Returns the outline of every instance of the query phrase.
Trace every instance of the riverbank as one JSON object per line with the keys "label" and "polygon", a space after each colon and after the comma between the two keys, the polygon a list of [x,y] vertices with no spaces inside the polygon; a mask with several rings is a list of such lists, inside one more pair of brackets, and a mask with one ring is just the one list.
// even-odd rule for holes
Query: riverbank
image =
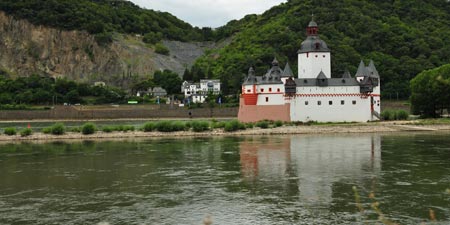
{"label": "riverbank", "polygon": [[155,131],[149,132],[139,131],[117,132],[110,132],[110,133],[99,131],[93,134],[88,135],[84,135],[80,133],[72,132],[67,132],[62,135],[58,135],[46,134],[38,132],[31,135],[23,137],[18,134],[10,136],[4,135],[0,135],[0,142],[33,141],[64,140],[84,140],[107,139],[147,138],[156,137],[160,138],[165,137],[171,138],[178,137],[198,137],[221,136],[238,136],[261,135],[303,134],[317,134],[350,133],[375,133],[398,132],[425,132],[450,131],[450,124],[442,123],[426,123],[414,121],[396,121],[394,122],[353,123],[345,124],[315,124],[309,125],[287,126],[276,127],[264,129],[257,127],[231,132],[227,132],[222,129],[213,129],[209,131],[201,132],[188,131],[166,132],[161,132]]}

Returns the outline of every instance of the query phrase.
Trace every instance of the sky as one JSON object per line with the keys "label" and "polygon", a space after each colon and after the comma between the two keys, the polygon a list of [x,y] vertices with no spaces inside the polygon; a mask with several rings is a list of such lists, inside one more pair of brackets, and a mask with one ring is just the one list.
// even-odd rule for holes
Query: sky
{"label": "sky", "polygon": [[288,0],[129,0],[143,8],[167,12],[171,13],[180,19],[191,24],[191,25],[201,27],[210,27],[214,28],[222,26],[231,20],[236,19],[240,19],[249,14],[260,14],[274,6],[286,1]]}

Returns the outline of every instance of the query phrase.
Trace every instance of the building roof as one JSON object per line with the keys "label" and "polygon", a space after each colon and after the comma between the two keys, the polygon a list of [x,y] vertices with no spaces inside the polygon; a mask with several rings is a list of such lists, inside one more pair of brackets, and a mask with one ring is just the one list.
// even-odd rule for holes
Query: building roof
{"label": "building roof", "polygon": [[286,63],[286,65],[282,73],[281,77],[294,77],[292,70],[290,67],[289,63]]}
{"label": "building roof", "polygon": [[317,79],[327,79],[326,75],[322,72],[324,71],[322,71],[318,74]]}
{"label": "building roof", "polygon": [[342,77],[343,78],[352,78],[350,72],[346,69],[343,74]]}
{"label": "building roof", "polygon": [[277,59],[275,58],[274,58],[271,69],[269,69],[267,73],[262,77],[262,82],[267,83],[271,83],[275,84],[282,83],[281,79],[281,75],[283,71],[281,69],[279,66],[279,63]]}

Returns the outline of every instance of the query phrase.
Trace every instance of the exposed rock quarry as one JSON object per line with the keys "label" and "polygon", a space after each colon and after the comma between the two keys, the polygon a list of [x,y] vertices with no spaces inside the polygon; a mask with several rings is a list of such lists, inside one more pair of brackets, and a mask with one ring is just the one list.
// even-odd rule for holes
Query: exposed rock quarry
{"label": "exposed rock quarry", "polygon": [[95,40],[94,36],[82,31],[64,31],[47,27],[34,25],[24,20],[17,20],[0,11],[0,73],[7,74],[14,77],[19,76],[27,76],[34,74],[47,75],[53,77],[66,77],[73,80],[89,82],[103,81],[109,84],[126,86],[132,76],[144,76],[153,74],[155,70],[168,69],[176,72],[181,75],[186,67],[190,67],[196,59],[203,54],[205,49],[214,47],[214,43],[185,43],[174,41],[164,41],[164,45],[170,50],[170,56],[156,54],[153,49],[142,42],[140,37],[116,34],[113,43],[107,46],[100,46]]}

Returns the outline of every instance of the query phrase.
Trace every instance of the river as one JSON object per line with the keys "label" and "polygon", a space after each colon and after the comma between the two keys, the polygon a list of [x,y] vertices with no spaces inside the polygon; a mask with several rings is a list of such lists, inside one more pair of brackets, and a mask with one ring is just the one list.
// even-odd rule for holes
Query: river
{"label": "river", "polygon": [[[0,224],[96,224],[103,221],[112,224],[199,224],[206,215],[210,215],[214,224],[347,224],[362,223],[375,224],[381,214],[389,221],[405,224],[431,223],[430,208],[434,214],[436,220],[444,224],[450,223],[450,133],[400,133],[385,135],[376,134],[302,135],[165,139],[151,139],[33,143],[0,143]],[[378,202],[378,212],[371,206]],[[354,186],[360,199],[355,198]]]}

